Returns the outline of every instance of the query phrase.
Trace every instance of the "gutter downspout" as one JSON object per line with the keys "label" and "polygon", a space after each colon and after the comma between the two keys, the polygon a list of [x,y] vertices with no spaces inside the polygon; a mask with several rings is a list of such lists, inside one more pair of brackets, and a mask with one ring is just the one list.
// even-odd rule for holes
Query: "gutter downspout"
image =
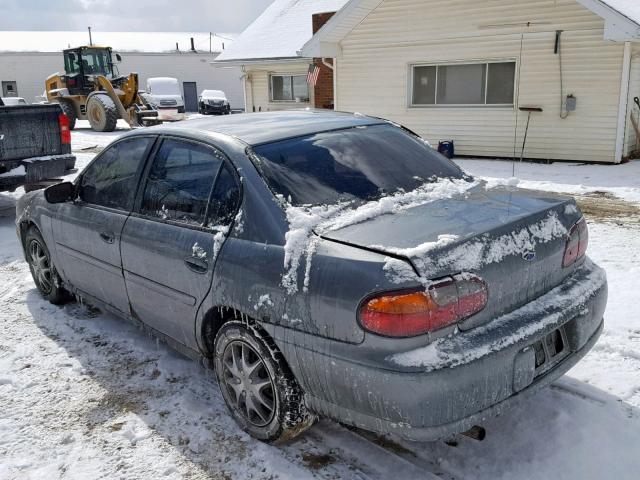
{"label": "gutter downspout", "polygon": [[247,76],[244,65],[241,67],[242,75],[242,81],[243,93],[244,109],[246,114],[248,112],[247,97],[247,92],[246,90],[247,84],[246,80]]}
{"label": "gutter downspout", "polygon": [[626,133],[627,120],[628,100],[630,81],[631,59],[631,43],[628,41],[624,43],[623,62],[620,91],[619,107],[618,112],[617,131],[614,161],[616,163],[621,163],[624,153],[624,144]]}

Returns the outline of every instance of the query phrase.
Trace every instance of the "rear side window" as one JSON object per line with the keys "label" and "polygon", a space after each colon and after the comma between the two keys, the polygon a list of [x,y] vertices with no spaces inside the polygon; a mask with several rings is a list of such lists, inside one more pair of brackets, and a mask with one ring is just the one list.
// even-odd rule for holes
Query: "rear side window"
{"label": "rear side window", "polygon": [[133,206],[138,177],[138,173],[150,147],[154,139],[150,137],[139,137],[121,141],[106,149],[84,172],[80,181],[80,199],[87,203],[97,205],[129,211]]}
{"label": "rear side window", "polygon": [[205,219],[205,215],[214,182],[224,162],[222,154],[214,149],[198,144],[179,140],[169,139],[164,141],[155,157],[147,178],[141,208],[141,213],[165,220],[172,220],[192,225],[203,226]]}

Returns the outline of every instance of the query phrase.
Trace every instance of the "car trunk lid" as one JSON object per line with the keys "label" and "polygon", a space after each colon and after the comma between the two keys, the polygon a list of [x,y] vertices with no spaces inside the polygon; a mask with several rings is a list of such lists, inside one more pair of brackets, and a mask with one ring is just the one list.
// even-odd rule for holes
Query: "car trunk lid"
{"label": "car trunk lid", "polygon": [[407,264],[397,259],[406,259],[425,285],[431,280],[461,273],[473,273],[483,278],[489,288],[489,300],[486,309],[459,324],[460,329],[468,329],[517,308],[556,287],[573,269],[562,267],[567,231],[581,216],[573,200],[559,195],[500,187],[489,190],[477,188],[462,196],[438,200],[392,214],[378,216],[358,224],[323,233],[323,238],[389,254],[385,269],[393,283],[410,284],[412,275],[407,275]]}

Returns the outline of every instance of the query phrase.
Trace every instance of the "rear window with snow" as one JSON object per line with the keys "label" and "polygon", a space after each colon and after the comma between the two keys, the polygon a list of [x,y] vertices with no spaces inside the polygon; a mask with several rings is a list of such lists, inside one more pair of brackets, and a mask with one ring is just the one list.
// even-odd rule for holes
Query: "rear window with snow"
{"label": "rear window with snow", "polygon": [[465,178],[465,174],[452,162],[425,144],[422,140],[394,125],[385,124],[326,132],[276,142],[255,147],[253,159],[266,182],[274,193],[282,196],[294,205],[312,205],[333,204],[342,201],[373,200],[402,191],[410,191],[425,183],[437,181],[442,178]]}

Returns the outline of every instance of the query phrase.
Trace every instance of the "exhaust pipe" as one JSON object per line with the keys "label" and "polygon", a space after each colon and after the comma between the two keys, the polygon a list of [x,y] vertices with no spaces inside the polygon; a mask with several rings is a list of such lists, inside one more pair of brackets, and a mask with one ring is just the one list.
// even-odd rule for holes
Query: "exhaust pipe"
{"label": "exhaust pipe", "polygon": [[461,434],[468,437],[478,441],[483,441],[486,437],[486,431],[484,427],[478,426],[474,426],[466,432],[462,432]]}

